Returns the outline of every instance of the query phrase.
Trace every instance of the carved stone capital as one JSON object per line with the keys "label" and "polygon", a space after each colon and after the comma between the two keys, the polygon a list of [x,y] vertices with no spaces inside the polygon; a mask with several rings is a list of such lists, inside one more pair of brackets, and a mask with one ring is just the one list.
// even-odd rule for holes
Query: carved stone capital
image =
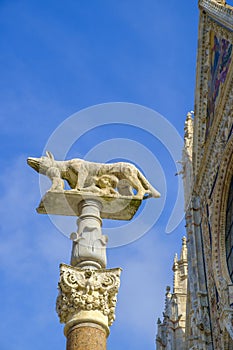
{"label": "carved stone capital", "polygon": [[60,280],[58,284],[59,292],[56,305],[56,310],[60,319],[60,322],[66,324],[64,332],[67,334],[68,330],[75,325],[89,322],[98,324],[104,328],[108,335],[109,331],[109,328],[115,319],[115,308],[117,299],[116,298],[120,284],[120,278],[121,268],[103,270],[82,269],[64,264],[60,264]]}

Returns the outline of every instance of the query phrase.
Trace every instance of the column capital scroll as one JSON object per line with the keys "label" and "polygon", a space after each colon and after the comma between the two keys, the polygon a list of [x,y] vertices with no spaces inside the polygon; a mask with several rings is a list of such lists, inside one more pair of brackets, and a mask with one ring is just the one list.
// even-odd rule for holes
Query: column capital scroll
{"label": "column capital scroll", "polygon": [[57,299],[56,308],[61,323],[65,323],[66,324],[64,332],[66,334],[71,327],[80,323],[87,322],[95,323],[101,325],[109,334],[109,328],[115,319],[115,309],[117,298],[116,298],[120,284],[120,276],[121,270],[120,268],[110,269],[101,269],[97,270],[87,269],[82,269],[64,264],[60,264],[60,280],[58,284],[59,294]]}

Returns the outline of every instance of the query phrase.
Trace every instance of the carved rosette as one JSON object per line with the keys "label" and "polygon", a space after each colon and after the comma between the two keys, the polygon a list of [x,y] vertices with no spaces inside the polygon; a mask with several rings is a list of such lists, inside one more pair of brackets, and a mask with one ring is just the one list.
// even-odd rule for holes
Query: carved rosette
{"label": "carved rosette", "polygon": [[[98,321],[100,319],[99,312],[101,315],[101,319],[107,321],[106,327],[111,326],[111,325],[115,319],[115,308],[117,299],[116,298],[120,284],[120,277],[121,269],[119,268],[106,270],[104,269],[95,270],[87,269],[82,269],[64,264],[60,264],[60,280],[58,284],[59,292],[56,305],[56,310],[60,319],[60,322],[66,324],[75,318],[79,322],[84,322],[91,318],[92,322],[95,322],[95,313],[97,316],[97,323],[102,323]],[[85,314],[86,319],[79,318],[79,315],[82,315]]]}

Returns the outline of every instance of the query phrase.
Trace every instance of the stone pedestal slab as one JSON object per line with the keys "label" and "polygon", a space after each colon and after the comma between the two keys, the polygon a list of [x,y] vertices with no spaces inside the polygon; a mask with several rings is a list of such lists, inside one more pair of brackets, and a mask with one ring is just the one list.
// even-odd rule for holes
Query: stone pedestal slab
{"label": "stone pedestal slab", "polygon": [[136,196],[122,196],[110,195],[106,196],[95,194],[88,194],[84,192],[78,191],[66,190],[68,191],[48,191],[44,196],[41,201],[36,211],[40,214],[48,214],[70,216],[80,216],[81,212],[80,203],[85,200],[89,200],[93,199],[101,203],[100,215],[102,219],[121,220],[131,220],[137,211],[142,201],[141,199],[136,198]]}

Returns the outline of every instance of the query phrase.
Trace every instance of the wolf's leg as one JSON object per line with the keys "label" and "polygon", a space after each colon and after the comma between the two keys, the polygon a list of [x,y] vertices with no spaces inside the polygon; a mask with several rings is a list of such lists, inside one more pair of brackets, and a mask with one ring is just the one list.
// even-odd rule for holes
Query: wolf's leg
{"label": "wolf's leg", "polygon": [[145,190],[140,181],[136,175],[131,173],[127,178],[126,178],[129,183],[137,192],[136,196],[140,198],[144,198],[143,197],[145,193]]}
{"label": "wolf's leg", "polygon": [[85,182],[87,178],[88,174],[88,171],[84,168],[80,168],[78,173],[77,176],[77,180],[76,185],[74,189],[77,190],[82,190],[80,189],[84,188]]}

